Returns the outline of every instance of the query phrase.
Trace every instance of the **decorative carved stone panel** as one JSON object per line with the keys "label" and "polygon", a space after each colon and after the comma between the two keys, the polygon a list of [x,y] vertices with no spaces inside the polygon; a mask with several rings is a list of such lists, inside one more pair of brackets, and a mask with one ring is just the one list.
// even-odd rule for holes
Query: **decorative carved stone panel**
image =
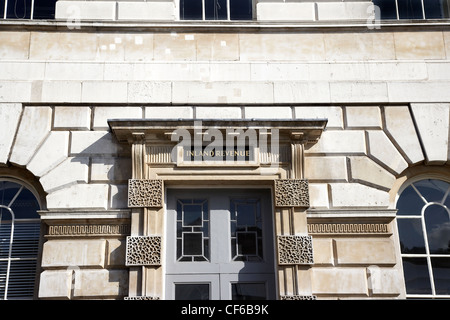
{"label": "decorative carved stone panel", "polygon": [[280,207],[309,207],[309,189],[307,180],[293,179],[280,179],[275,181],[275,206]]}
{"label": "decorative carved stone panel", "polygon": [[318,298],[314,295],[281,295],[280,298],[280,300],[315,300]]}
{"label": "decorative carved stone panel", "polygon": [[162,241],[160,236],[128,236],[126,243],[126,266],[150,266],[161,265],[161,245]]}
{"label": "decorative carved stone panel", "polygon": [[297,264],[308,265],[314,263],[313,258],[312,237],[310,236],[286,235],[284,236],[278,236],[278,263],[281,265],[288,265]]}
{"label": "decorative carved stone panel", "polygon": [[158,179],[154,180],[144,179],[130,179],[128,187],[128,207],[163,207],[163,181]]}

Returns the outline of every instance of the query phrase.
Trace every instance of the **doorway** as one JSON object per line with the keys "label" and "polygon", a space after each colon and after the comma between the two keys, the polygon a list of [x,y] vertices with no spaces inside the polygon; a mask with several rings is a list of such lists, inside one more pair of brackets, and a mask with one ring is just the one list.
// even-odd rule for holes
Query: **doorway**
{"label": "doorway", "polygon": [[201,300],[271,300],[276,298],[272,196],[270,189],[167,189],[166,260],[165,297],[169,300],[196,299]]}

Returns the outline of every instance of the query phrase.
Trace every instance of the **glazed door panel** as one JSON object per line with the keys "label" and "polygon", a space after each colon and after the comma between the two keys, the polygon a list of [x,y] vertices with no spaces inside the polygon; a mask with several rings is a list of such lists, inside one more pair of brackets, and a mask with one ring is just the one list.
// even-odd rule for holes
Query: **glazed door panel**
{"label": "glazed door panel", "polygon": [[209,284],[209,299],[249,298],[264,291],[264,298],[275,299],[274,244],[271,193],[268,189],[253,190],[239,189],[169,189],[167,193],[166,280],[166,299],[173,299],[183,296],[175,292],[197,292],[198,296],[206,296],[206,284]]}

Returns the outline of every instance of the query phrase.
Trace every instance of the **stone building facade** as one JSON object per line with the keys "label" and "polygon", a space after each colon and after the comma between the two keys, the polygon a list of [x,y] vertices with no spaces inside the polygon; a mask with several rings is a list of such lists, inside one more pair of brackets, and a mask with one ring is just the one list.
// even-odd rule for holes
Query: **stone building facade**
{"label": "stone building facade", "polygon": [[[55,19],[10,19],[3,8],[0,23],[0,174],[1,213],[0,299],[173,299],[187,296],[214,299],[248,298],[289,299],[403,299],[411,297],[450,298],[449,277],[450,191],[450,24],[445,0],[440,19],[427,19],[428,9],[421,6],[422,18],[402,19],[403,12],[396,0],[396,19],[377,19],[391,13],[377,1],[325,1],[250,1],[248,11],[227,1],[225,18],[208,19],[208,1],[201,2],[202,11],[189,11],[184,1],[60,1],[55,2]],[[21,235],[25,239],[31,219],[39,226],[34,237],[36,274],[24,280],[18,260],[28,260],[19,253]],[[19,216],[21,199],[37,216]],[[25,281],[31,289],[23,293],[20,281]],[[248,16],[234,20],[242,11]],[[418,195],[422,202],[413,205]],[[235,156],[226,159],[227,151]]]}

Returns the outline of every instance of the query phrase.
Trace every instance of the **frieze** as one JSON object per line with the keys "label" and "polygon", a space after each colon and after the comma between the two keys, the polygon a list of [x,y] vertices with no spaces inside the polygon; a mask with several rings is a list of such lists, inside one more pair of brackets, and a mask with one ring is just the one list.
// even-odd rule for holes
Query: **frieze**
{"label": "frieze", "polygon": [[161,265],[161,236],[128,236],[126,242],[126,266],[150,266]]}
{"label": "frieze", "polygon": [[74,224],[70,225],[49,225],[48,230],[46,237],[57,237],[66,236],[75,237],[98,236],[122,236],[129,235],[130,231],[130,224]]}
{"label": "frieze", "polygon": [[158,179],[153,180],[147,179],[130,179],[128,186],[128,207],[163,207],[163,181]]}
{"label": "frieze", "polygon": [[309,186],[307,180],[299,179],[280,179],[275,181],[275,207],[309,207]]}
{"label": "frieze", "polygon": [[389,234],[389,225],[386,223],[308,223],[308,233],[311,234]]}
{"label": "frieze", "polygon": [[298,265],[313,264],[313,256],[312,237],[308,235],[303,236],[301,235],[285,235],[281,236],[278,236],[278,264],[283,265],[300,264]]}

